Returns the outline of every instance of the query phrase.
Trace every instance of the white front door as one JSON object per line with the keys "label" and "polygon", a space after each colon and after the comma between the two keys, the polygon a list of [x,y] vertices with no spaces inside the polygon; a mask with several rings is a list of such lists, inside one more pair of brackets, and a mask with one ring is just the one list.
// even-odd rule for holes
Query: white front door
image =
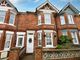
{"label": "white front door", "polygon": [[27,44],[26,53],[33,53],[34,49],[34,31],[27,31]]}

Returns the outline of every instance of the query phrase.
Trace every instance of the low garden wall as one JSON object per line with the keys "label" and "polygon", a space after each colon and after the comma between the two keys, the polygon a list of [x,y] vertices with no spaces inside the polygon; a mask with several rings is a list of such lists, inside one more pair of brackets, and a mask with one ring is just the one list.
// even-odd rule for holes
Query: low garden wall
{"label": "low garden wall", "polygon": [[0,52],[0,60],[20,60],[21,57],[23,57],[26,51],[27,50],[23,47],[24,48],[13,47],[15,48],[11,48],[11,49],[7,51],[8,50],[3,51],[5,50],[1,51]]}
{"label": "low garden wall", "polygon": [[19,48],[13,47],[15,48],[11,48],[9,52],[8,60],[19,60],[19,56],[20,48]]}
{"label": "low garden wall", "polygon": [[[42,48],[36,48],[36,53],[35,51],[36,55],[35,54],[36,57],[35,56],[35,60],[41,60],[39,59],[44,60],[80,60],[80,48],[74,49],[54,49],[50,48],[52,49]],[[37,56],[39,57],[37,58],[36,59]]]}
{"label": "low garden wall", "polygon": [[10,51],[6,51],[2,50],[1,52],[0,50],[0,60],[8,60],[8,52]]}

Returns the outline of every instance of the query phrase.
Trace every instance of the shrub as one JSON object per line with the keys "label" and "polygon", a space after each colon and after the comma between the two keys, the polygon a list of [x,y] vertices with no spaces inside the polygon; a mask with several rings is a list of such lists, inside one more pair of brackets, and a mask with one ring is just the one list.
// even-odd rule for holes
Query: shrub
{"label": "shrub", "polygon": [[60,36],[60,40],[58,42],[59,44],[70,43],[71,42],[71,38],[65,35],[61,35],[63,36]]}
{"label": "shrub", "polygon": [[61,35],[63,36],[60,36],[60,38],[58,42],[57,49],[65,48],[69,48],[70,47],[70,43],[72,39],[69,37],[65,35]]}
{"label": "shrub", "polygon": [[57,49],[61,49],[62,47],[63,46],[58,44],[57,47]]}

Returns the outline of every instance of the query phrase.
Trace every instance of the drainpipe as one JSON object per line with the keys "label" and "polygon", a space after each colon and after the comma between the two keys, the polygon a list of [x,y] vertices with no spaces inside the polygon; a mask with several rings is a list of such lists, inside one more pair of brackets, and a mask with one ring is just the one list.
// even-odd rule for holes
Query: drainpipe
{"label": "drainpipe", "polygon": [[[16,34],[18,31],[18,19],[16,19]],[[16,40],[17,38],[17,33],[16,35]],[[17,13],[16,18],[18,14],[19,13]],[[15,45],[16,47],[16,43],[15,41]]]}

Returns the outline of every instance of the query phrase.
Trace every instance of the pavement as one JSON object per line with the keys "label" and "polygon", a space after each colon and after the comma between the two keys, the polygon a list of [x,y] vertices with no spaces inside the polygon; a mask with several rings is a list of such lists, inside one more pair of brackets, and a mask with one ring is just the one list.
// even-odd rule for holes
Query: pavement
{"label": "pavement", "polygon": [[34,60],[34,54],[24,54],[26,55],[22,58],[19,60]]}

